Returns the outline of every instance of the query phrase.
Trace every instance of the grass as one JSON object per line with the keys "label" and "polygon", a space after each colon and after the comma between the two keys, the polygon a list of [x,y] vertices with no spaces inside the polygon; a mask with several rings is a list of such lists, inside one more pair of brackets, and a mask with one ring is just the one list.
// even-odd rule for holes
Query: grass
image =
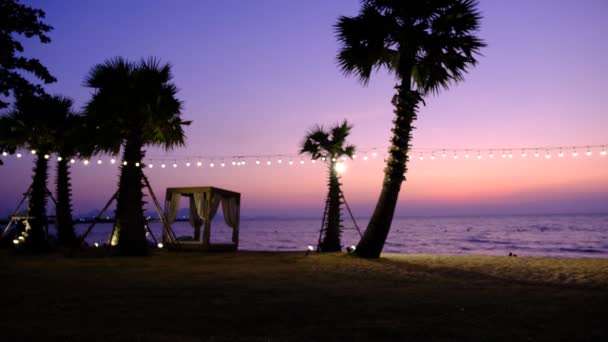
{"label": "grass", "polygon": [[605,340],[608,335],[608,259],[568,259],[456,256],[388,255],[379,260],[360,260],[343,254],[311,255],[307,257],[302,253],[273,253],[247,252],[211,254],[161,252],[146,258],[91,257],[67,258],[58,255],[18,257],[1,252],[0,259],[0,335],[4,341],[32,339],[62,340],[175,341],[223,341],[238,340],[273,341],[298,340],[375,341],[430,340],[441,341],[486,339],[510,341]]}

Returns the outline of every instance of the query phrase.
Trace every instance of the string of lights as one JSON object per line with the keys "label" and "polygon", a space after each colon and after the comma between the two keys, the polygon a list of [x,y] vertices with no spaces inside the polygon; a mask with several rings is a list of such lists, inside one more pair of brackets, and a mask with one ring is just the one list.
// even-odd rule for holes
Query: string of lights
{"label": "string of lights", "polygon": [[[569,157],[574,158],[581,156],[591,157],[595,155],[606,157],[608,153],[606,149],[607,144],[602,145],[548,146],[533,146],[497,148],[436,148],[412,147],[408,156],[411,160],[418,160],[473,159],[486,159],[541,158],[545,159]],[[293,154],[260,154],[238,155],[194,155],[148,156],[142,164],[138,162],[132,164],[136,167],[160,168],[195,167],[219,167],[252,165],[256,166],[287,165],[303,165],[307,163],[315,164],[317,160],[291,153]],[[372,147],[359,150],[357,154],[353,155],[352,161],[361,160],[366,161],[380,157],[381,150],[385,151],[389,148]],[[115,166],[121,163],[114,157],[109,159],[105,158],[80,159],[70,158],[70,164],[80,163],[86,166],[93,164],[101,165],[107,163]],[[4,151],[2,157],[14,156],[18,159],[23,157],[23,153],[19,152],[12,154]],[[63,158],[58,155],[54,158],[60,162]],[[346,161],[348,157],[340,157],[340,162]],[[122,161],[123,166],[129,165],[129,161]],[[28,152],[36,156],[37,151],[32,150]],[[45,153],[44,158],[48,159],[52,156]],[[386,159],[387,153],[382,153],[383,159]],[[324,162],[325,158],[320,159]]]}

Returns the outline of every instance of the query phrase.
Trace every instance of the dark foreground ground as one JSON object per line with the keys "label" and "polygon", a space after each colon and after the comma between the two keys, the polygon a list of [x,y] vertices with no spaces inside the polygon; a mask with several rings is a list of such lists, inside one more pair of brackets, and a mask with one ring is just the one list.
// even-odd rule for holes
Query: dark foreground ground
{"label": "dark foreground ground", "polygon": [[18,257],[0,251],[0,341],[40,340],[147,341],[224,341],[231,340],[282,341],[288,340],[319,341],[333,340],[346,341],[414,341],[425,340],[448,341],[474,340],[533,341],[608,341],[608,260],[486,257],[389,256],[377,261],[359,260],[342,254],[305,256],[301,253],[264,253],[242,252],[234,254],[160,253],[146,258],[86,257],[68,259],[58,255],[39,257]]}

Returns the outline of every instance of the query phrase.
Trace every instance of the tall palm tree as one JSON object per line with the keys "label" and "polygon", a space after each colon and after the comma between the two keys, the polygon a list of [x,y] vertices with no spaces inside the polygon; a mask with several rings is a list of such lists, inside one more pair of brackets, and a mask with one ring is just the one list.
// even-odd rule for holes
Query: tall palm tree
{"label": "tall palm tree", "polygon": [[341,185],[339,180],[340,176],[336,167],[339,159],[345,156],[352,158],[355,151],[355,146],[346,143],[346,139],[352,128],[345,119],[341,124],[336,124],[327,131],[321,126],[317,125],[308,132],[301,146],[300,154],[309,154],[313,160],[321,159],[327,161],[329,174],[327,202],[328,207],[324,230],[325,234],[320,246],[320,250],[324,252],[333,252],[341,250],[341,211],[340,188]]}
{"label": "tall palm tree", "polygon": [[380,196],[364,235],[356,248],[356,254],[362,257],[376,258],[380,255],[389,232],[401,185],[405,179],[410,141],[419,106],[428,94],[435,94],[464,79],[464,74],[477,63],[476,56],[485,43],[476,36],[481,16],[477,9],[477,2],[473,0],[428,0],[414,1],[392,0],[363,0],[360,12],[356,17],[340,17],[335,27],[341,47],[337,58],[341,70],[347,75],[355,74],[364,85],[369,81],[372,71],[384,67],[399,80],[392,102],[395,115],[392,138]]}
{"label": "tall palm tree", "polygon": [[57,125],[60,119],[68,113],[72,105],[72,101],[66,97],[45,95],[37,96],[29,94],[17,96],[12,110],[8,114],[0,119],[0,126],[4,127],[4,140],[7,145],[27,148],[33,151],[36,155],[32,187],[29,199],[29,222],[30,228],[23,244],[20,244],[21,248],[31,252],[41,252],[48,249],[48,240],[44,229],[47,223],[46,209],[47,197],[48,159],[54,148],[55,133],[63,128]]}
{"label": "tall palm tree", "polygon": [[156,59],[152,58],[135,63],[130,62],[122,58],[115,58],[92,67],[85,81],[85,86],[96,89],[91,99],[86,105],[85,116],[90,125],[96,128],[99,139],[96,150],[117,155],[122,148],[123,153],[118,188],[115,231],[118,237],[118,249],[122,255],[141,255],[147,253],[147,245],[145,235],[145,221],[143,207],[143,175],[142,168],[146,145],[159,146],[169,149],[183,145],[185,140],[183,126],[191,123],[181,119],[182,104],[176,96],[177,88],[172,82],[171,64],[162,64]]}
{"label": "tall palm tree", "polygon": [[64,116],[60,117],[55,123],[63,129],[55,131],[54,150],[57,154],[56,179],[56,214],[55,225],[57,232],[57,243],[61,246],[70,246],[74,244],[76,240],[74,225],[72,215],[72,201],[69,160],[80,153],[85,146],[89,146],[92,136],[86,132],[83,118],[73,111],[64,112]]}

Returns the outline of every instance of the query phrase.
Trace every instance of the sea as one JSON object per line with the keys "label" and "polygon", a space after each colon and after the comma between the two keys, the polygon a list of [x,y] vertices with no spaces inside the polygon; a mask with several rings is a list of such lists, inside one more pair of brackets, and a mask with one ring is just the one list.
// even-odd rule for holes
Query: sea
{"label": "sea", "polygon": [[[383,252],[388,253],[423,254],[489,255],[507,255],[511,253],[520,256],[575,257],[608,258],[608,214],[578,214],[574,215],[472,216],[446,217],[398,217],[394,219]],[[310,246],[317,247],[321,223],[321,219],[305,218],[242,218],[240,224],[239,249],[257,251],[304,251]],[[230,243],[232,231],[219,215],[212,222],[211,243]],[[112,223],[98,223],[85,240],[91,244],[97,243],[101,245],[107,242],[112,228]],[[342,240],[344,248],[357,244],[360,236],[353,222],[345,219]],[[187,221],[174,222],[172,226],[176,236],[192,236],[193,230]],[[160,238],[161,223],[151,223],[150,228],[155,238]],[[368,222],[369,218],[357,218],[356,223],[363,232]],[[77,224],[78,233],[84,232],[89,224]]]}

